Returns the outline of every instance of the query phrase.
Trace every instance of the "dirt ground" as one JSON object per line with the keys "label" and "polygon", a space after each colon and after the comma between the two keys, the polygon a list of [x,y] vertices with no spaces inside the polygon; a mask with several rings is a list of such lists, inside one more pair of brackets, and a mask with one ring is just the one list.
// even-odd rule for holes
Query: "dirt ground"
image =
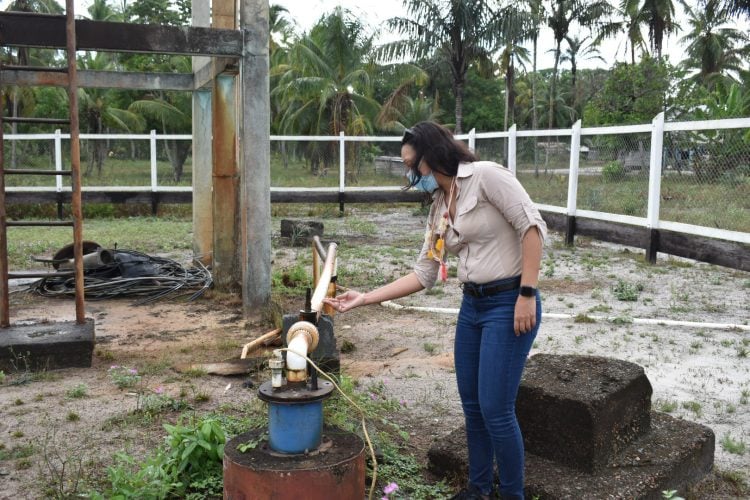
{"label": "dirt ground", "polygon": [[[656,266],[645,264],[640,250],[579,239],[576,248],[564,247],[559,235],[551,234],[546,243],[540,287],[544,296],[544,319],[532,353],[608,355],[640,364],[653,384],[653,408],[710,427],[716,435],[715,463],[720,472],[709,478],[698,498],[730,498],[737,492],[725,477],[748,477],[750,458],[750,273],[661,256]],[[134,393],[116,388],[109,373],[113,365],[138,369],[148,387],[167,394],[190,398],[198,411],[255,400],[255,389],[242,386],[247,377],[198,376],[189,379],[172,368],[185,362],[211,362],[238,356],[242,345],[270,329],[268,321],[260,316],[243,319],[238,300],[215,295],[192,303],[172,301],[134,307],[129,299],[87,302],[87,315],[96,319],[97,345],[92,368],[59,370],[18,384],[20,375],[8,375],[0,390],[0,499],[39,498],[55,472],[46,465],[50,457],[66,457],[94,464],[108,464],[117,450],[140,454],[162,442],[164,434],[158,421],[138,426],[114,425],[143,403]],[[396,301],[401,306],[442,308],[439,312],[393,308],[388,304],[355,310],[335,318],[335,332],[339,347],[346,343],[352,350],[341,355],[342,371],[360,381],[360,387],[383,382],[387,395],[401,402],[403,410],[393,418],[411,434],[410,445],[418,456],[424,457],[431,442],[453,430],[462,418],[452,368],[452,339],[460,293],[455,277],[432,291]],[[348,242],[339,250],[340,285],[368,287],[408,272],[422,237],[425,217],[400,208],[373,215],[355,209],[348,218],[325,218],[325,238]],[[12,320],[73,320],[73,301],[12,295]],[[308,262],[310,249],[286,246],[278,239],[278,220],[274,220],[274,270]],[[296,313],[302,306],[303,297],[283,303],[284,313]],[[255,377],[256,384],[268,378],[263,372]],[[85,395],[75,396],[83,383]]]}

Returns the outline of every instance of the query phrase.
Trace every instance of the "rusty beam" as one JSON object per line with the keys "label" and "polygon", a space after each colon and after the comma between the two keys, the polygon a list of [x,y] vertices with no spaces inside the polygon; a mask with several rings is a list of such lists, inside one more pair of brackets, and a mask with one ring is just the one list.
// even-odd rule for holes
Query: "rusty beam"
{"label": "rusty beam", "polygon": [[[78,50],[195,55],[241,57],[243,42],[241,32],[237,30],[193,27],[181,27],[81,20],[75,20],[76,46]],[[65,16],[48,15],[20,12],[1,12],[0,17],[0,45],[63,49],[66,45],[66,34]]]}
{"label": "rusty beam", "polygon": [[[83,70],[78,72],[78,88],[102,88],[123,89],[192,91],[194,88],[193,75],[189,74],[169,73],[145,73],[102,71]],[[4,84],[28,87],[37,86],[47,86],[66,87],[68,83],[68,77],[66,73],[39,69],[35,71],[11,69],[4,68],[0,70]]]}
{"label": "rusty beam", "polygon": [[213,60],[198,67],[195,71],[193,77],[193,90],[203,89],[210,90],[213,84],[214,79],[220,74],[227,72],[237,73],[236,60],[232,58],[214,58]]}
{"label": "rusty beam", "polygon": [[236,78],[230,74],[217,77],[212,96],[213,132],[212,153],[213,175],[212,179],[213,189],[213,257],[212,262],[215,287],[223,291],[237,291],[241,285],[241,270],[238,259],[239,225],[239,173],[237,161],[237,145],[238,141],[236,125],[237,118],[236,93]]}

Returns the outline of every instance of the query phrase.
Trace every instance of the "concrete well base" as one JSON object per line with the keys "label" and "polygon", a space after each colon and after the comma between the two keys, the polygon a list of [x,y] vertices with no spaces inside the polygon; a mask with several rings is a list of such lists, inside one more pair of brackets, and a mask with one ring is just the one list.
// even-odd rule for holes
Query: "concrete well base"
{"label": "concrete well base", "polygon": [[93,318],[86,318],[85,324],[77,324],[73,321],[69,322],[44,322],[24,321],[0,330],[0,369],[9,372],[30,370],[35,371],[77,367],[90,367],[95,343],[95,323]]}

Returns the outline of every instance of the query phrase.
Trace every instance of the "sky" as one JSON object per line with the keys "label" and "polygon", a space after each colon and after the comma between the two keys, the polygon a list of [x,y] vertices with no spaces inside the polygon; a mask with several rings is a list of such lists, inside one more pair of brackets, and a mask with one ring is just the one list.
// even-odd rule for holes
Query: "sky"
{"label": "sky", "polygon": [[[402,0],[271,0],[270,3],[281,5],[289,11],[288,17],[296,22],[301,31],[307,31],[324,14],[331,12],[337,5],[349,10],[373,29],[380,32],[380,40],[385,41],[394,40],[394,35],[378,28],[387,18],[406,15]],[[628,60],[629,56],[625,52],[623,37],[605,41],[600,48],[600,53],[604,61],[593,59],[579,61],[578,68],[610,68],[615,60],[620,61]],[[554,39],[550,28],[543,28],[539,38],[538,61],[538,69],[552,68],[554,62]],[[681,32],[664,39],[664,53],[674,65],[684,58],[684,47],[678,42],[685,32]],[[76,15],[85,16],[92,0],[76,0]],[[687,26],[685,15],[679,2],[674,0],[677,22]],[[734,27],[750,32],[750,22],[744,19],[734,23]],[[5,10],[12,0],[0,0],[0,10]],[[585,36],[586,32],[572,33],[574,35]],[[531,52],[531,43],[527,47]],[[65,0],[59,0],[62,5]],[[694,4],[695,0],[688,0]],[[644,37],[648,32],[644,30]]]}

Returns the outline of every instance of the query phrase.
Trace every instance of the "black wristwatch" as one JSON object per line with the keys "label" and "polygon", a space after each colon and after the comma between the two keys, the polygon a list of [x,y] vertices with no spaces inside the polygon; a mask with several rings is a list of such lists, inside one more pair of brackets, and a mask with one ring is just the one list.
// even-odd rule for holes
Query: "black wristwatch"
{"label": "black wristwatch", "polygon": [[520,289],[520,295],[524,297],[532,297],[536,296],[537,289],[535,287],[529,286],[521,286]]}

